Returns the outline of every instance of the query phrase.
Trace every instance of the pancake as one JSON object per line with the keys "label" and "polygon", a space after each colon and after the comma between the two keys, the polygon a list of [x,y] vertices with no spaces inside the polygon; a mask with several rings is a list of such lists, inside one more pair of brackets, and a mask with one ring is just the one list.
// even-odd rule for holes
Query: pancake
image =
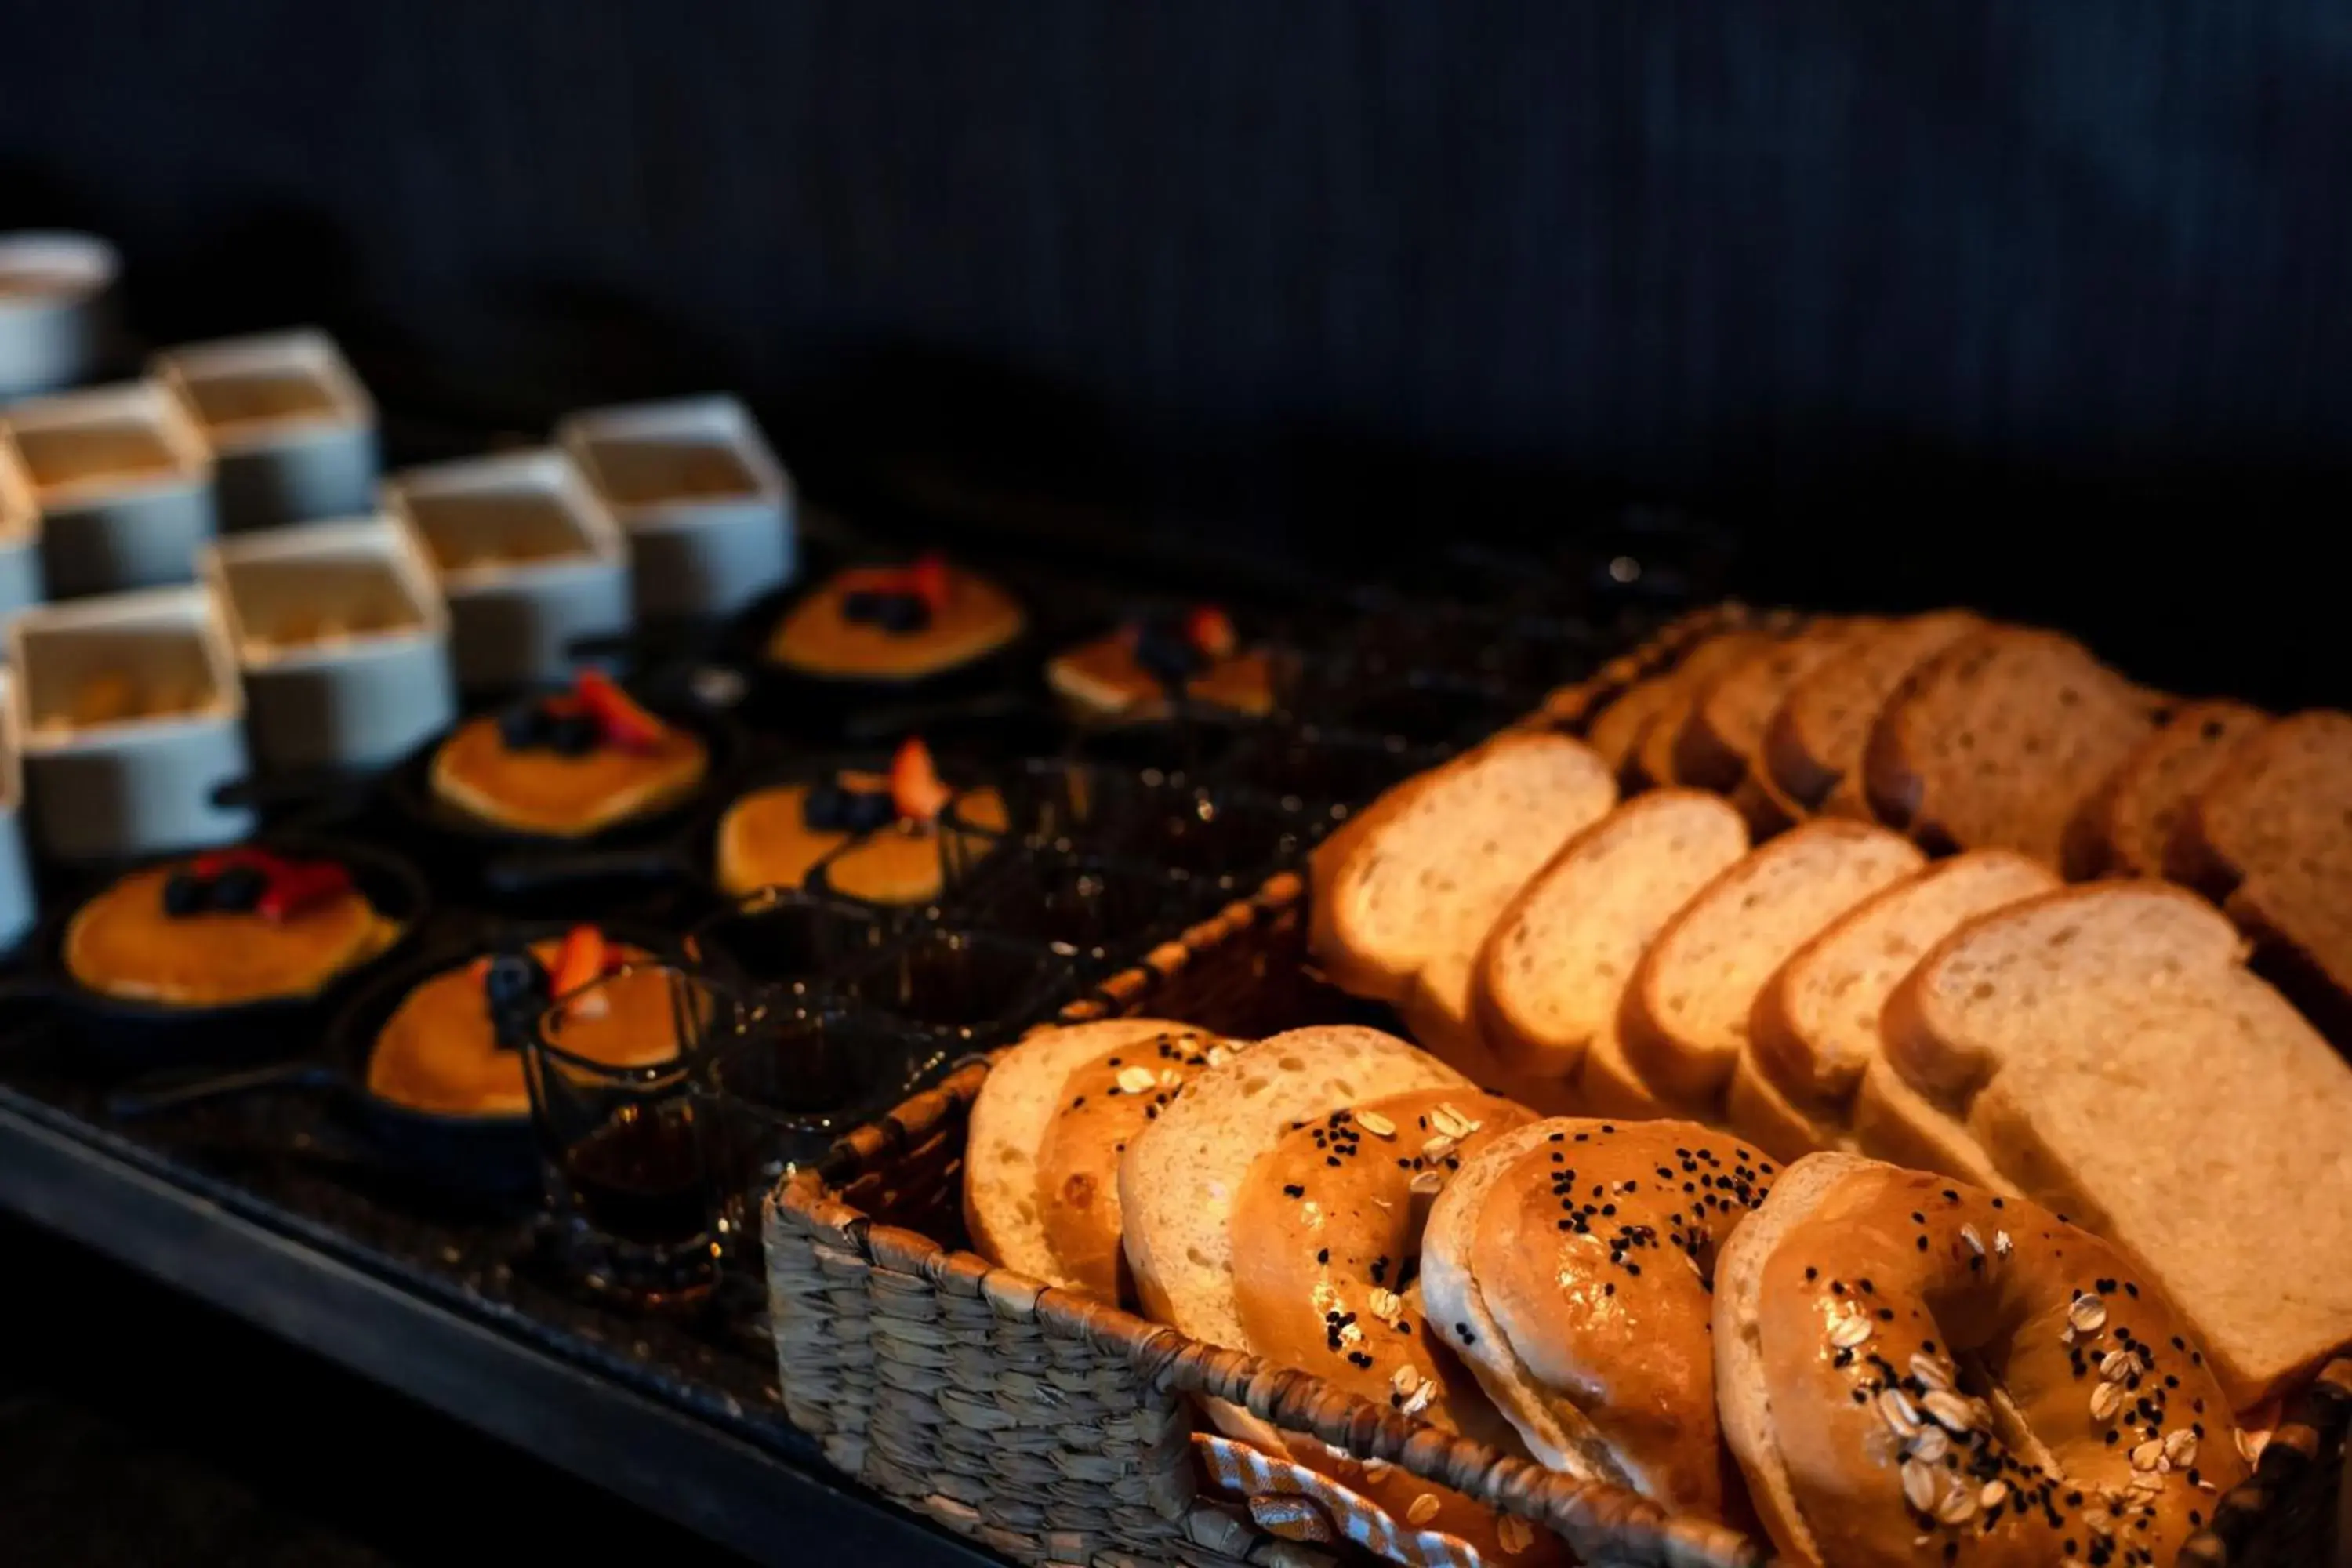
{"label": "pancake", "polygon": [[430,786],[436,798],[484,823],[512,831],[562,837],[581,837],[670,805],[698,787],[709,769],[709,751],[698,735],[664,724],[649,746],[636,750],[600,744],[581,755],[567,755],[542,746],[514,750],[502,738],[498,716],[485,716],[466,721],[437,750],[431,763]]}
{"label": "pancake", "polygon": [[[943,888],[938,826],[903,819],[866,836],[810,828],[804,817],[811,784],[793,784],[751,792],[737,801],[720,820],[716,845],[717,874],[722,889],[735,898],[771,886],[798,887],[825,857],[858,840],[827,866],[826,879],[834,891],[878,904],[917,904],[939,896]],[[982,789],[961,798],[957,814],[978,826],[1003,831],[1007,820],[1003,801],[994,789]],[[845,773],[837,781],[843,787],[865,790],[882,788],[886,781],[878,774]]]}
{"label": "pancake", "polygon": [[[1139,659],[1134,634],[1125,629],[1060,653],[1046,664],[1046,679],[1054,692],[1088,717],[1143,722],[1168,716],[1166,684]],[[1271,711],[1275,701],[1272,658],[1265,649],[1248,649],[1209,661],[1205,668],[1185,680],[1185,696],[1194,703],[1257,718]]]}
{"label": "pancake", "polygon": [[984,658],[1017,638],[1026,626],[1025,615],[1017,601],[992,581],[954,567],[937,568],[942,591],[919,627],[894,630],[876,620],[850,619],[847,607],[852,595],[910,595],[917,570],[861,568],[842,572],[806,596],[782,618],[767,642],[766,658],[782,668],[820,678],[907,681],[930,677]]}
{"label": "pancake", "polygon": [[194,859],[131,872],[82,906],[69,921],[63,946],[64,965],[76,982],[89,991],[121,999],[191,1009],[313,996],[334,979],[387,950],[400,935],[400,926],[380,915],[356,889],[348,889],[278,920],[257,913],[169,914],[164,910],[163,890],[173,873],[191,869]]}
{"label": "pancake", "polygon": [[[400,1005],[378,1036],[367,1069],[368,1093],[393,1105],[436,1115],[519,1118],[530,1114],[522,1052],[499,1046],[487,1002],[480,963],[475,962],[446,971],[419,984]],[[663,970],[650,968],[612,980],[601,988],[611,1003],[603,1016],[572,1018],[564,1025],[562,1048],[573,1055],[614,1066],[655,1065],[676,1057],[678,1047],[667,980]],[[529,950],[545,967],[554,967],[563,942],[550,940],[531,943]],[[620,945],[616,953],[626,962],[643,963],[652,956],[639,949]]]}

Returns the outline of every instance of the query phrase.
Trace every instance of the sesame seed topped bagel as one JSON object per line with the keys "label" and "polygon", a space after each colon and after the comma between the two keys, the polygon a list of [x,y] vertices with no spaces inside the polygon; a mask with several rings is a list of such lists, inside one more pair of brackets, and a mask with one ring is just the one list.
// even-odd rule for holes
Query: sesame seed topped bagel
{"label": "sesame seed topped bagel", "polygon": [[1717,1272],[1714,1342],[1724,1431],[1779,1548],[1791,1562],[1853,1568],[1938,1562],[1989,1564],[2167,1564],[2245,1471],[2227,1398],[2176,1310],[2116,1248],[2032,1204],[1849,1155],[1822,1152],[1796,1163],[1725,1246]]}

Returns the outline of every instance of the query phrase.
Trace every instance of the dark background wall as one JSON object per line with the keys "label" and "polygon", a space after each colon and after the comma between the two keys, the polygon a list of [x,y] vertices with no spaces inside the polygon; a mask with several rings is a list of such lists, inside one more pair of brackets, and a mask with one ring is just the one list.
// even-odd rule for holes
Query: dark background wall
{"label": "dark background wall", "polygon": [[2085,627],[2154,679],[2210,684],[2217,668],[2286,700],[2331,689],[2326,617],[2336,596],[2312,552],[2338,530],[2352,419],[2352,18],[2333,0],[1586,5],[1077,0],[1017,5],[547,0],[387,5],[0,0],[0,226],[68,221],[125,245],[138,323],[160,341],[312,318],[338,331],[389,405],[527,428],[598,398],[722,385],[749,394],[811,487],[845,499],[972,504],[1035,525],[1189,531],[1297,551],[1407,553],[1428,530],[1539,533],[1570,526],[1591,496],[1660,493],[1708,507],[1743,528],[1768,589],[1827,601],[1971,599]]}

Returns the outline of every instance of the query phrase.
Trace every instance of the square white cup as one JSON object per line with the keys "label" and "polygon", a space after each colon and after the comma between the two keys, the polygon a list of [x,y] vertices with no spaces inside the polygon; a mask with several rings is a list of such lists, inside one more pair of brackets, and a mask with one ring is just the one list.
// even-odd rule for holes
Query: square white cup
{"label": "square white cup", "polygon": [[[794,486],[746,409],[732,396],[713,395],[588,411],[570,416],[558,426],[555,436],[619,522],[630,546],[637,611],[642,617],[690,618],[730,616],[790,580],[796,567]],[[751,482],[741,495],[642,494],[623,471],[624,449],[668,446],[717,448],[740,464]]]}
{"label": "square white cup", "polygon": [[624,635],[633,626],[627,551],[617,525],[582,475],[557,450],[537,449],[407,469],[390,478],[383,489],[389,510],[413,535],[424,558],[433,563],[450,615],[454,667],[460,689],[481,690],[562,682],[575,668],[571,648],[582,638]]}
{"label": "square white cup", "polygon": [[[231,842],[253,830],[251,813],[213,804],[215,789],[248,773],[242,694],[232,653],[209,595],[196,587],[179,587],[125,594],[28,609],[8,624],[7,641],[16,677],[9,689],[35,840],[42,850],[66,862],[102,862]],[[67,721],[85,680],[119,675],[139,682],[165,681],[191,685],[199,705],[190,711],[77,726]]]}
{"label": "square white cup", "polygon": [[0,403],[73,386],[99,373],[113,345],[113,287],[120,273],[120,258],[111,246],[93,237],[66,232],[27,232],[0,235]]}
{"label": "square white cup", "polygon": [[[453,722],[457,712],[448,615],[434,578],[409,532],[388,518],[370,517],[296,524],[223,540],[205,551],[201,567],[241,667],[249,742],[263,770],[373,769],[392,763]],[[375,627],[311,641],[279,643],[272,635],[296,618]]]}
{"label": "square white cup", "polygon": [[[44,573],[50,595],[61,598],[194,581],[196,551],[215,533],[212,458],[201,434],[173,395],[152,380],[70,393],[13,405],[5,417],[41,510]],[[146,471],[102,472],[42,483],[49,455],[89,433],[117,426],[136,427],[156,438],[168,456],[169,467]]]}
{"label": "square white cup", "polygon": [[10,687],[13,678],[10,670],[0,667],[0,955],[14,952],[37,921],[37,903],[23,834],[22,811],[24,797],[22,760],[17,744]]}
{"label": "square white cup", "polygon": [[[308,329],[175,348],[155,357],[153,374],[176,395],[214,451],[217,503],[223,529],[237,531],[312,520],[356,517],[373,510],[379,470],[377,414],[372,400],[331,338],[322,331]],[[240,419],[215,420],[206,414],[206,395],[217,399],[239,382],[278,377],[308,386],[317,396],[318,406]]]}
{"label": "square white cup", "polygon": [[5,423],[0,423],[0,619],[45,598],[46,590],[40,558],[41,538],[40,518],[31,481]]}

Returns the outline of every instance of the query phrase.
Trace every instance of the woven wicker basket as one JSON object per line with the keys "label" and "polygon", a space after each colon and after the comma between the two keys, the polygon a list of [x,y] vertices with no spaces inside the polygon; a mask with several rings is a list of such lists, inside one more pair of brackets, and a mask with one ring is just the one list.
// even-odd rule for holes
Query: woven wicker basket
{"label": "woven wicker basket", "polygon": [[[1580,1483],[1338,1392],[1307,1373],[1278,1369],[995,1266],[961,1247],[961,1162],[970,1107],[988,1069],[978,1061],[844,1140],[820,1167],[797,1173],[771,1197],[764,1224],[772,1305],[786,1414],[842,1471],[948,1528],[1024,1563],[1287,1563],[1315,1556],[1262,1530],[1249,1510],[1206,1489],[1192,1455],[1192,1395],[1228,1399],[1286,1431],[1400,1467],[1555,1531],[1584,1563],[1722,1568],[1766,1563],[1765,1547],[1709,1521],[1675,1518],[1624,1489]],[[1285,872],[1065,1011],[1065,1022],[1128,1013],[1175,1017],[1244,1037],[1313,1022],[1364,1020],[1366,1008],[1322,984],[1305,960],[1305,882]],[[2180,1560],[2201,1568],[2262,1568],[2326,1562],[2352,1398],[2352,1359],[2333,1363],[2276,1433],[2254,1479],[2228,1496]],[[1700,634],[1752,617],[1728,605],[1685,619],[1579,686],[1561,689],[1528,721],[1576,726],[1612,692],[1675,657]]]}

